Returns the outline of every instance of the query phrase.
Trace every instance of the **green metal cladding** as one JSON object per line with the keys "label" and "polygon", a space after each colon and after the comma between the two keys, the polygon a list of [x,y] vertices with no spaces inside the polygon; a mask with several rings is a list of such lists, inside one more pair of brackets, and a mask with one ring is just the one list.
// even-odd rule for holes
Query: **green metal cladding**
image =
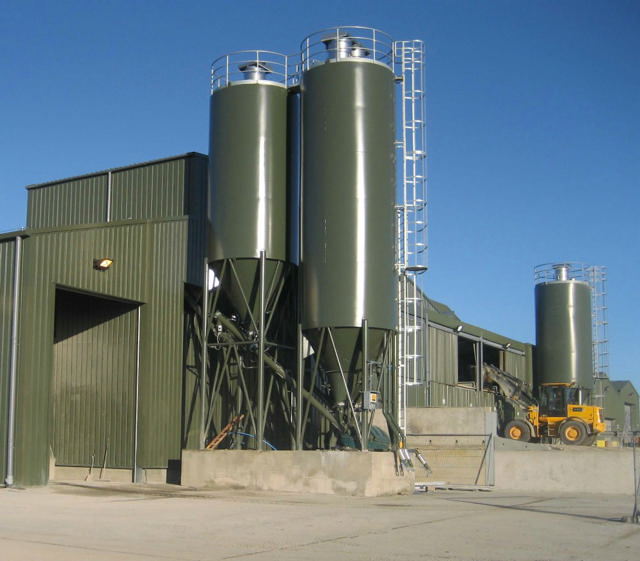
{"label": "green metal cladding", "polygon": [[41,184],[28,187],[27,229],[52,228],[115,221],[166,218],[200,214],[203,205],[201,184],[192,182],[193,175],[207,170],[206,156],[195,153],[141,164],[108,170],[84,176]]}
{"label": "green metal cladding", "polygon": [[[30,189],[29,223],[47,224],[41,228],[31,228],[23,244],[23,259],[17,399],[15,469],[17,483],[30,485],[47,483],[51,450],[59,464],[89,466],[93,455],[99,464],[108,446],[107,464],[116,467],[132,467],[134,449],[133,440],[137,430],[136,464],[140,468],[167,468],[169,462],[180,458],[182,443],[182,393],[184,369],[185,284],[201,284],[206,242],[206,155],[189,154],[180,157],[114,170],[111,174],[111,220],[90,224],[85,221],[93,216],[89,197],[82,198],[82,184],[91,192],[104,173],[79,179],[75,199],[67,202],[85,207],[74,215],[75,223],[52,227],[51,223],[33,217],[47,216],[39,204],[51,204],[53,215],[65,206],[63,199],[69,196],[65,181]],[[105,273],[93,269],[94,258],[113,258],[113,265]],[[138,379],[138,407],[137,424],[133,410],[136,372]],[[74,315],[62,311],[70,299],[74,301]],[[83,427],[73,426],[72,419],[84,419]],[[85,402],[79,406],[72,397],[82,395]],[[167,190],[156,202],[145,201]],[[107,379],[113,389],[99,387]],[[67,220],[69,215],[60,214],[56,220]],[[100,356],[101,344],[106,356]]]}

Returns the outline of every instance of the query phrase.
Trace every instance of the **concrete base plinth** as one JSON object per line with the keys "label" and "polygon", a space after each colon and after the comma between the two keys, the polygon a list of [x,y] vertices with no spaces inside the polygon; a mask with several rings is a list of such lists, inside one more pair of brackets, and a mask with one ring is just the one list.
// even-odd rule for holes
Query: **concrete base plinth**
{"label": "concrete base plinth", "polygon": [[323,494],[361,496],[375,496],[412,493],[414,484],[414,473],[405,471],[403,475],[396,475],[393,452],[323,451],[289,451],[183,450],[181,485],[198,488],[238,488]]}

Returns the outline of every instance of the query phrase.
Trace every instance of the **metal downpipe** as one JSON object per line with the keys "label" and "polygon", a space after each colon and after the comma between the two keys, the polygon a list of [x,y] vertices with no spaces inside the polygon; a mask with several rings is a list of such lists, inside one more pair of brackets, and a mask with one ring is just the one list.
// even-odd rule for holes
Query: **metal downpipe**
{"label": "metal downpipe", "polygon": [[7,447],[7,461],[5,483],[7,487],[13,486],[14,482],[14,464],[15,430],[16,388],[19,316],[20,280],[22,252],[22,236],[16,236],[16,243],[13,296],[12,326],[11,339],[11,354],[9,388],[9,409]]}

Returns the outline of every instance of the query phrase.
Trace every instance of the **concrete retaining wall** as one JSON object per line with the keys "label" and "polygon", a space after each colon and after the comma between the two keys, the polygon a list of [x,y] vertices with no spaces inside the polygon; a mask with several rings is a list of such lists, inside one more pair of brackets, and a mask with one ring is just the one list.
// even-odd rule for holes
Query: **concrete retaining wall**
{"label": "concrete retaining wall", "polygon": [[512,490],[530,492],[557,492],[634,494],[633,451],[629,450],[602,449],[594,448],[568,447],[564,449],[536,450],[495,450],[495,488],[499,490]]}
{"label": "concrete retaining wall", "polygon": [[390,452],[327,451],[286,451],[184,450],[182,461],[182,485],[197,488],[241,488],[323,494],[366,496],[373,496],[412,493],[414,484],[414,474],[410,472],[400,476],[395,474],[394,454]]}
{"label": "concrete retaining wall", "polygon": [[449,447],[473,445],[480,445],[484,442],[486,434],[495,433],[495,415],[490,408],[410,408],[407,412],[407,434],[422,435],[428,436],[412,437],[408,435],[407,446],[442,446]]}

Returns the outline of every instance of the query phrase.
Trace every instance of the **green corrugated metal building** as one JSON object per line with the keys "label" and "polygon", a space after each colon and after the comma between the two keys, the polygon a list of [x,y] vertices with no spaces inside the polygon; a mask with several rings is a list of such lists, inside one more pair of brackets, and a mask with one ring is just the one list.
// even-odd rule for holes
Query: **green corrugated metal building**
{"label": "green corrugated metal building", "polygon": [[602,399],[607,427],[607,437],[630,437],[630,433],[640,431],[639,394],[631,382],[627,380],[617,381],[612,381],[607,378],[596,379],[595,391]]}
{"label": "green corrugated metal building", "polygon": [[[449,307],[429,298],[417,290],[422,300],[414,312],[420,319],[420,329],[425,339],[422,369],[423,379],[409,386],[407,393],[407,406],[412,407],[502,407],[504,401],[483,390],[481,367],[483,362],[491,364],[516,376],[532,386],[533,379],[532,346],[462,321]],[[510,411],[512,415],[518,412]]]}
{"label": "green corrugated metal building", "polygon": [[[210,227],[208,215],[208,157],[201,154],[188,154],[28,187],[27,230],[0,235],[0,416],[8,419],[13,331],[17,324],[15,435],[12,481],[22,485],[45,485],[54,474],[59,479],[71,468],[115,470],[136,481],[178,481],[181,449],[201,446],[199,381],[201,376],[200,303]],[[486,361],[533,384],[532,346],[461,321],[450,308],[420,293],[420,305],[410,312],[418,317],[424,339],[418,380],[407,388],[407,407],[488,407],[505,408],[504,402],[483,390],[480,365]],[[637,426],[637,395],[631,384],[620,388],[611,386],[606,408]],[[0,469],[3,481],[7,475],[8,437],[7,422],[0,424]],[[95,261],[106,258],[113,261],[108,271],[97,270]],[[624,400],[617,395],[623,390],[629,395]]]}
{"label": "green corrugated metal building", "polygon": [[[202,284],[208,225],[207,212],[207,155],[190,154],[28,187],[28,214],[20,268],[22,277],[19,311],[19,345],[16,394],[15,483],[29,485],[47,484],[51,465],[130,470],[138,481],[154,478],[175,479],[182,448],[196,440],[188,411],[183,411],[183,393],[195,389],[197,368],[191,355],[185,309],[185,289],[196,293]],[[0,413],[7,417],[8,365],[12,301],[12,286],[15,237],[0,239],[2,312]],[[107,271],[96,270],[94,260],[106,258],[114,261]],[[3,470],[6,463],[6,431],[1,434]]]}

